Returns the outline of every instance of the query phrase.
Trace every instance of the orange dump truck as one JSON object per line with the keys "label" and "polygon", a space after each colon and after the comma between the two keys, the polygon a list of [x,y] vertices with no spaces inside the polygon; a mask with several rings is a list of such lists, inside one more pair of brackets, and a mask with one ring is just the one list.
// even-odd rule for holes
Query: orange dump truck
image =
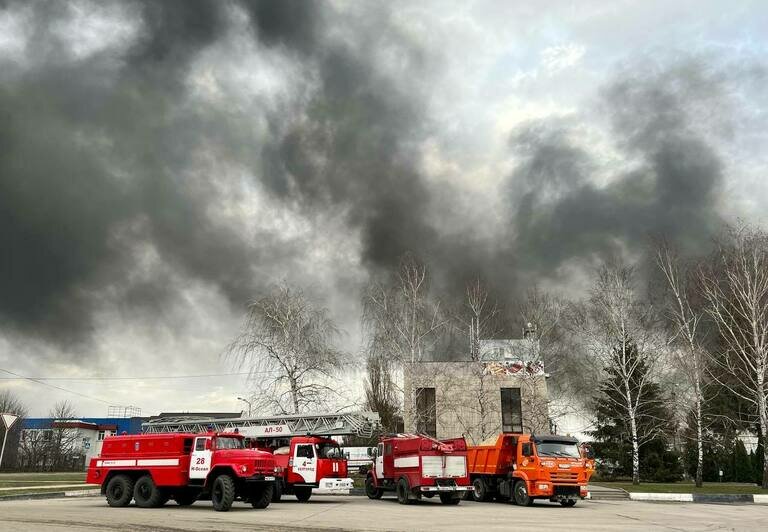
{"label": "orange dump truck", "polygon": [[574,506],[579,498],[587,497],[587,483],[594,469],[591,449],[579,447],[577,440],[569,436],[503,433],[498,436],[495,445],[467,446],[468,471],[474,487],[473,498],[477,501],[488,501],[494,498],[513,502],[519,505],[531,505],[535,499],[546,499],[567,506]]}

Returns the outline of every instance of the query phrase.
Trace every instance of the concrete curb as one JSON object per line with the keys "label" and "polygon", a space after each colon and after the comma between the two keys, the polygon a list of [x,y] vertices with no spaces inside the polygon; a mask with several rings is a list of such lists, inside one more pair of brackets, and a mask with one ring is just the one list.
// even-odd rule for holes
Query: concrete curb
{"label": "concrete curb", "polygon": [[100,495],[100,489],[89,489],[85,490],[61,491],[52,492],[36,493],[9,495],[0,495],[0,502],[5,501],[26,500],[47,499],[77,497],[88,497]]}
{"label": "concrete curb", "polygon": [[706,494],[674,493],[648,493],[630,492],[629,495],[630,500],[652,502],[682,502],[712,504],[768,504],[768,495],[760,494]]}

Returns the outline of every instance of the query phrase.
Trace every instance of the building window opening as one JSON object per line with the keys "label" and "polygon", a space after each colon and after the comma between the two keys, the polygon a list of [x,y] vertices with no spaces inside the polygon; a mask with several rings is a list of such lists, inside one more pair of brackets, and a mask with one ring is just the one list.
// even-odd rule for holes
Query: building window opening
{"label": "building window opening", "polygon": [[434,437],[437,435],[436,428],[436,409],[435,388],[416,388],[416,429],[418,433],[425,434]]}
{"label": "building window opening", "polygon": [[503,432],[522,432],[522,418],[521,397],[520,388],[501,388],[501,400],[502,428]]}

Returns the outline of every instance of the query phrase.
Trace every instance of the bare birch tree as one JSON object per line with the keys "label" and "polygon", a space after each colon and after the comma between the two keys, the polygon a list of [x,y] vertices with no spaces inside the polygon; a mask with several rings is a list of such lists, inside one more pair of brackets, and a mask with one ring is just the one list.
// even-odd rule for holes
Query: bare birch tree
{"label": "bare birch tree", "polygon": [[[567,355],[563,352],[562,327],[567,304],[561,299],[534,286],[527,290],[524,296],[517,305],[517,313],[523,328],[523,341],[526,346],[524,357],[527,367],[535,369],[522,374],[524,392],[523,396],[524,422],[528,427],[539,432],[550,427],[542,427],[543,420],[555,420],[578,410],[577,402],[567,389],[567,378],[574,373],[567,363],[572,354]],[[542,395],[539,381],[544,378],[535,368],[542,366],[547,374],[553,376],[547,382],[548,399]]]}
{"label": "bare birch tree", "polygon": [[697,299],[698,288],[694,267],[684,263],[677,253],[666,243],[662,241],[656,249],[656,263],[663,276],[666,286],[663,311],[671,328],[671,336],[669,340],[673,360],[677,369],[686,380],[691,392],[694,429],[696,436],[697,460],[695,479],[696,486],[701,488],[703,481],[705,415],[705,387],[709,379],[710,357],[703,341],[703,333],[702,322],[706,312],[704,307]]}
{"label": "bare birch tree", "polygon": [[[768,321],[768,234],[761,230],[745,227],[729,230],[727,236],[720,241],[711,267],[700,269],[703,293],[708,303],[707,310],[718,329],[724,348],[721,356],[712,358],[719,365],[711,374],[722,385],[753,407],[764,442],[768,434]],[[768,488],[768,445],[763,444],[764,462],[762,488]],[[721,378],[721,373],[725,373],[729,378]]]}
{"label": "bare birch tree", "polygon": [[454,318],[457,327],[461,333],[465,334],[468,342],[468,350],[469,360],[476,361],[480,359],[481,340],[493,338],[503,329],[500,320],[501,310],[495,298],[492,297],[483,281],[478,277],[466,284],[464,301]]}
{"label": "bare birch tree", "polygon": [[[462,303],[454,314],[453,323],[458,333],[466,338],[466,356],[469,361],[466,368],[472,383],[468,391],[452,389],[467,386],[465,378],[453,378],[442,397],[442,409],[453,415],[463,430],[463,434],[468,437],[475,443],[480,443],[500,430],[495,404],[497,389],[490,386],[489,375],[481,358],[481,341],[495,338],[503,331],[502,310],[495,297],[490,294],[485,283],[478,276],[465,285],[465,294]],[[456,400],[445,400],[450,397],[467,398],[467,394],[472,398],[468,403],[457,404]]]}
{"label": "bare birch tree", "polygon": [[623,418],[632,445],[632,471],[634,484],[639,484],[640,457],[639,452],[640,446],[662,433],[667,420],[650,418],[643,413],[654,410],[649,401],[658,402],[658,398],[649,399],[648,391],[653,385],[652,377],[659,368],[662,352],[653,307],[638,296],[634,284],[634,273],[633,268],[617,264],[605,266],[601,268],[587,305],[574,308],[572,325],[575,333],[580,336],[585,352],[589,354],[595,371],[603,387],[608,387],[611,393],[601,395],[601,399],[613,402]]}
{"label": "bare birch tree", "polygon": [[67,424],[62,422],[70,421],[76,418],[75,409],[69,400],[64,400],[56,403],[50,411],[49,416],[52,420],[51,435],[51,439],[49,440],[48,453],[50,457],[50,465],[52,470],[57,471],[71,468],[73,456],[77,448],[77,444],[78,430],[67,426]]}
{"label": "bare birch tree", "polygon": [[238,366],[249,368],[251,382],[255,385],[254,401],[258,409],[269,409],[283,413],[301,413],[311,407],[326,407],[336,394],[333,384],[339,371],[345,364],[344,355],[333,345],[340,333],[326,309],[317,307],[299,290],[282,284],[249,305],[247,318],[241,334],[229,347],[228,353]]}
{"label": "bare birch tree", "polygon": [[[364,316],[363,321],[371,339],[376,345],[369,347],[369,351],[388,354],[393,363],[391,369],[404,369],[424,360],[426,355],[431,352],[446,324],[446,318],[441,314],[439,301],[432,301],[429,292],[429,277],[427,267],[410,254],[406,254],[401,260],[397,271],[389,282],[373,282],[367,289],[363,297]],[[410,392],[404,397],[403,406],[407,416],[411,419],[414,425],[418,425],[418,392],[416,386],[411,386]],[[402,394],[404,387],[397,386]]]}

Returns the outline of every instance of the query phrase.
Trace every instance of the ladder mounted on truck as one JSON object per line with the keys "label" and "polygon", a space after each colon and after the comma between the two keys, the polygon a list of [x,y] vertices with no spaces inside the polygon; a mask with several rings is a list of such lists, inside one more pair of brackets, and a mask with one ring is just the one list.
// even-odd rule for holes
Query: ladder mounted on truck
{"label": "ladder mounted on truck", "polygon": [[236,429],[246,437],[261,438],[281,438],[306,435],[328,436],[355,435],[363,437],[372,437],[379,429],[379,415],[375,412],[353,412],[349,413],[317,414],[279,415],[265,417],[213,418],[191,414],[183,417],[161,418],[142,423],[142,432],[147,433],[180,432],[191,432],[196,433],[205,432],[211,428],[216,431],[232,431]]}

